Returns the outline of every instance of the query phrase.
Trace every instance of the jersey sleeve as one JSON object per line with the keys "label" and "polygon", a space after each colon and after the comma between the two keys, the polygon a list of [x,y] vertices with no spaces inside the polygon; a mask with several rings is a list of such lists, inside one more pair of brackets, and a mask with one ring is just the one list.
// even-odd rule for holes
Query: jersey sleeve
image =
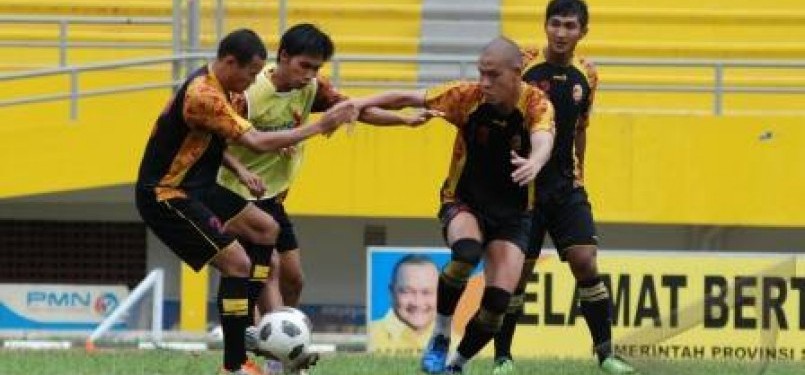
{"label": "jersey sleeve", "polygon": [[331,82],[326,77],[319,76],[317,79],[317,88],[315,97],[311,108],[311,112],[322,112],[327,110],[336,104],[349,98],[347,96],[339,92]]}
{"label": "jersey sleeve", "polygon": [[238,115],[245,119],[249,119],[249,106],[247,94],[244,92],[240,93],[232,93],[230,96],[230,102],[232,107]]}
{"label": "jersey sleeve", "polygon": [[526,115],[527,126],[530,132],[545,131],[555,134],[555,114],[553,106],[548,97],[543,92],[532,87],[528,87],[526,102]]}
{"label": "jersey sleeve", "polygon": [[581,120],[585,121],[588,119],[593,107],[594,99],[597,91],[598,81],[598,75],[597,70],[594,64],[588,59],[581,59],[581,62],[585,72],[584,72],[589,84],[590,92],[581,112]]}
{"label": "jersey sleeve", "polygon": [[520,50],[522,58],[523,66],[525,68],[532,64],[536,60],[540,57],[540,49],[537,47],[525,47]]}
{"label": "jersey sleeve", "polygon": [[251,123],[238,114],[222,93],[214,87],[204,83],[201,79],[197,79],[187,88],[183,110],[183,115],[187,124],[192,128],[206,130],[228,139],[235,139],[248,131],[252,128]]}
{"label": "jersey sleeve", "polygon": [[480,99],[480,91],[477,84],[462,82],[453,82],[433,87],[427,90],[426,94],[425,103],[426,108],[443,112],[445,120],[460,128],[464,126],[469,116],[469,112]]}

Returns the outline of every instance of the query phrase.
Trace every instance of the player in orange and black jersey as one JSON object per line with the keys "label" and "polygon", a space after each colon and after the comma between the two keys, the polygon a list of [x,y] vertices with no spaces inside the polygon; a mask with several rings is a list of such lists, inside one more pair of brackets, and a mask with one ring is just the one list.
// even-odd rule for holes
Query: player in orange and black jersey
{"label": "player in orange and black jersey", "polygon": [[[406,106],[418,106],[441,112],[443,118],[457,128],[452,160],[447,178],[441,190],[441,206],[439,214],[447,244],[451,249],[451,260],[441,272],[437,289],[437,316],[432,336],[422,358],[421,367],[427,373],[461,373],[464,364],[488,342],[502,323],[511,293],[517,284],[527,248],[533,202],[533,179],[549,157],[553,138],[553,109],[543,92],[521,81],[522,57],[518,46],[506,38],[498,38],[486,46],[478,62],[480,77],[479,83],[454,83],[423,91],[385,93],[375,97],[357,100],[357,107],[375,106],[395,108]],[[447,362],[453,313],[470,275],[483,256],[486,256],[485,285],[480,308],[468,324],[454,356]]]}
{"label": "player in orange and black jersey", "polygon": [[567,261],[576,280],[580,298],[580,310],[588,325],[602,370],[614,374],[631,373],[635,370],[621,358],[614,355],[611,340],[611,296],[599,276],[596,263],[597,239],[591,207],[583,185],[584,157],[586,145],[586,130],[598,80],[595,69],[589,61],[574,56],[575,47],[587,32],[588,12],[584,0],[552,0],[546,7],[545,29],[548,41],[543,49],[523,52],[526,59],[522,80],[547,92],[555,110],[556,134],[551,157],[536,179],[536,200],[531,237],[521,280],[513,295],[503,327],[495,338],[495,375],[512,373],[511,344],[517,320],[522,316],[526,279],[532,273],[547,231],[551,237],[562,260]]}
{"label": "player in orange and black jersey", "polygon": [[227,141],[240,143],[257,152],[271,151],[294,144],[316,134],[332,130],[341,123],[353,120],[358,113],[350,103],[332,108],[318,124],[277,132],[261,132],[254,130],[251,124],[236,113],[229,100],[231,94],[245,91],[265,64],[266,50],[260,38],[251,30],[242,29],[230,33],[221,41],[215,61],[191,74],[158,118],[148,142],[140,167],[135,194],[137,208],[146,224],[181,260],[197,271],[208,263],[217,268],[222,275],[218,297],[218,304],[224,336],[224,370],[227,374],[250,375],[262,372],[247,359],[244,344],[244,332],[248,322],[249,301],[247,287],[253,263],[234,236],[241,236],[257,241],[274,241],[278,224],[255,206],[248,209],[267,225],[261,230],[248,232],[235,230],[225,232],[220,220],[210,211],[204,201],[208,191],[214,185]]}

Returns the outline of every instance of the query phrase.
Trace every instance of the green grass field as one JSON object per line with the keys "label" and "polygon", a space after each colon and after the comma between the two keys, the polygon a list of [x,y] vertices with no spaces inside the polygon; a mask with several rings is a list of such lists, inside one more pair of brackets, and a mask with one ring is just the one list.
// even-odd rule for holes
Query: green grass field
{"label": "green grass field", "polygon": [[[90,354],[82,350],[40,351],[0,350],[0,375],[215,375],[222,355],[219,351],[194,353],[154,350],[103,350]],[[636,361],[636,365],[644,375],[685,375],[689,374],[718,375],[784,375],[805,374],[805,366],[802,362],[774,363],[746,362]],[[310,375],[401,375],[418,374],[416,358],[388,357],[360,354],[339,354],[324,357],[316,368],[311,371]],[[602,374],[592,361],[564,360],[524,360],[518,362],[518,374],[584,375],[589,374]],[[478,358],[469,364],[468,373],[474,375],[491,374],[491,361],[487,358]]]}

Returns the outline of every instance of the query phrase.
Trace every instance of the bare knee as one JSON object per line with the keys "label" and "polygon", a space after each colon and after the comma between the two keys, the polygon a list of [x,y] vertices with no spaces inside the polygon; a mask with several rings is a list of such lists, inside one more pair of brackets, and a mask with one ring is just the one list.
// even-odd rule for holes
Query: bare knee
{"label": "bare knee", "polygon": [[213,263],[220,272],[223,277],[249,277],[250,275],[252,263],[242,246],[236,242],[235,244],[223,251]]}
{"label": "bare knee", "polygon": [[570,266],[572,272],[576,280],[584,280],[596,277],[598,275],[597,268],[597,247],[590,245],[582,245],[580,246],[573,246],[567,250],[567,260]]}

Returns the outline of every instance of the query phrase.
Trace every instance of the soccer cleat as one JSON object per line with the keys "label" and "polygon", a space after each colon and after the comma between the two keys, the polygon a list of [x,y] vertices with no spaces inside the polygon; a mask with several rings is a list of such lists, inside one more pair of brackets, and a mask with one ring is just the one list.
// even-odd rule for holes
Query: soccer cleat
{"label": "soccer cleat", "polygon": [[222,368],[220,373],[223,375],[265,375],[264,373],[256,363],[248,359],[241,367],[239,370],[233,371],[228,371]]}
{"label": "soccer cleat", "polygon": [[446,367],[443,373],[443,374],[448,375],[459,375],[463,374],[463,369],[461,366],[455,365],[451,365]]}
{"label": "soccer cleat", "polygon": [[512,359],[508,357],[499,357],[495,359],[494,368],[492,374],[495,375],[509,375],[514,374],[514,363]]}
{"label": "soccer cleat", "polygon": [[270,359],[266,359],[265,362],[264,371],[266,375],[284,375],[284,368],[283,364],[279,361]]}
{"label": "soccer cleat", "polygon": [[622,358],[618,356],[614,355],[610,355],[601,362],[600,366],[603,371],[609,374],[635,374],[637,373],[636,369],[629,364]]}
{"label": "soccer cleat", "polygon": [[259,337],[259,329],[255,326],[250,326],[246,328],[244,336],[245,338],[244,342],[246,350],[250,351],[256,355],[269,359],[275,359],[269,352],[261,350],[259,347],[260,338]]}
{"label": "soccer cleat", "polygon": [[430,339],[426,348],[421,361],[422,370],[426,373],[431,374],[440,374],[445,371],[445,367],[450,343],[450,339],[442,335],[436,335]]}
{"label": "soccer cleat", "polygon": [[320,358],[320,354],[315,352],[311,352],[305,354],[301,357],[292,362],[285,365],[285,374],[296,375],[307,375],[307,370],[316,365]]}

